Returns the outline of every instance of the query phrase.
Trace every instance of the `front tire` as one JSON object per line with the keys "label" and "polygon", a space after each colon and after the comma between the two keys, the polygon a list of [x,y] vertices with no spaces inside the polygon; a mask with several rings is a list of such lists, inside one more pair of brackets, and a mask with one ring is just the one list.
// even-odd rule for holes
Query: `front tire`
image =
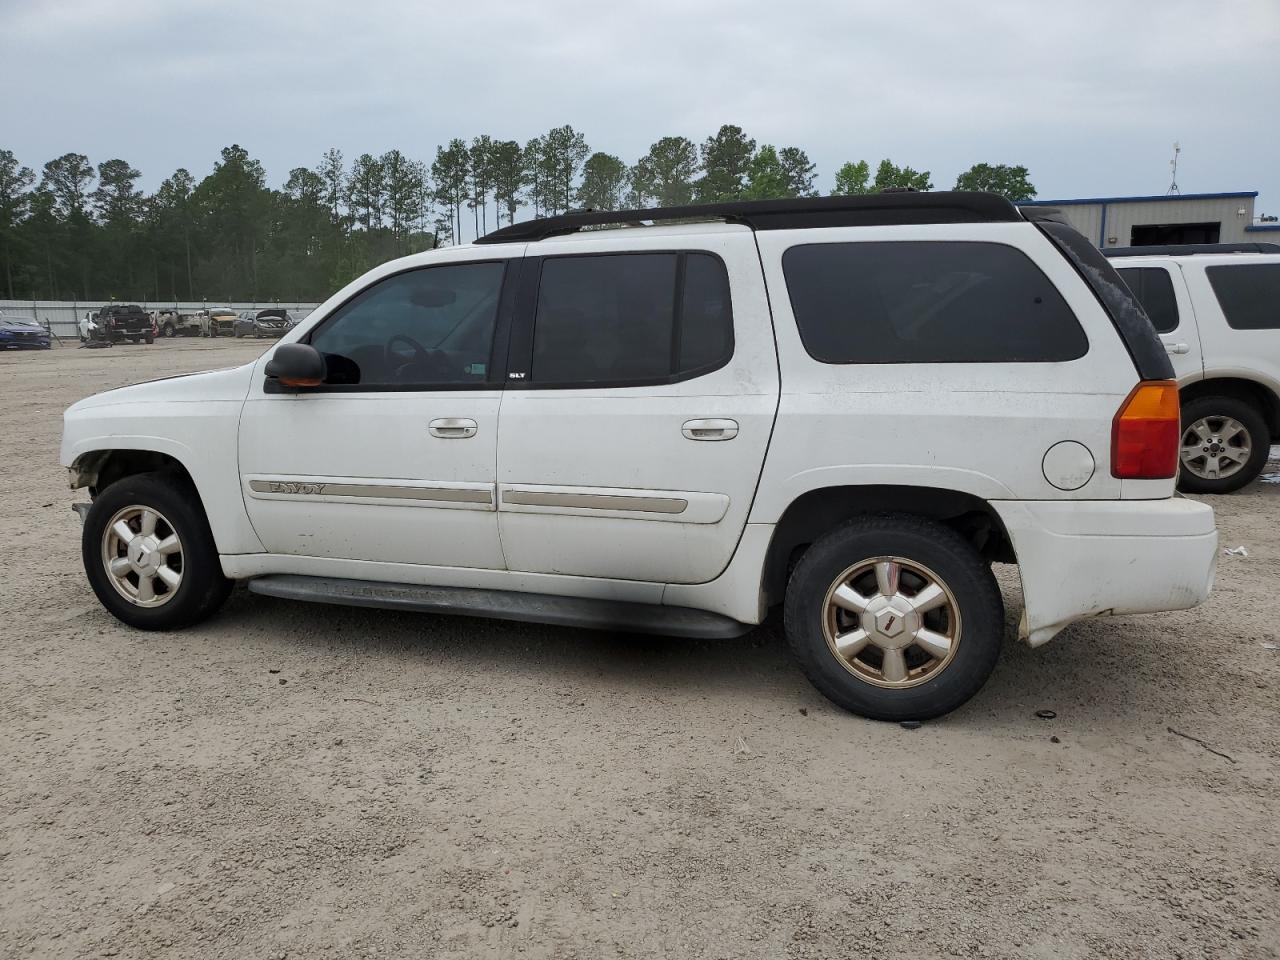
{"label": "front tire", "polygon": [[1003,601],[991,570],[973,546],[948,526],[919,517],[901,514],[856,518],[823,537],[807,550],[790,576],[784,604],[784,629],[799,666],[816,688],[837,705],[871,719],[894,721],[931,719],[955,710],[978,692],[988,678],[998,657],[1004,629]]}
{"label": "front tire", "polygon": [[123,478],[97,494],[87,514],[82,537],[82,560],[92,589],[107,610],[127,625],[146,630],[169,630],[196,624],[214,613],[225,600],[233,584],[223,576],[213,538],[196,493],[181,475],[171,472],[154,472]]}
{"label": "front tire", "polygon": [[162,333],[165,338],[173,338],[176,334],[176,329],[172,323],[166,323],[163,328]]}
{"label": "front tire", "polygon": [[1263,417],[1253,406],[1237,398],[1224,396],[1206,396],[1183,403],[1178,487],[1185,492],[1223,494],[1236,491],[1256,479],[1265,467],[1269,454],[1270,433]]}

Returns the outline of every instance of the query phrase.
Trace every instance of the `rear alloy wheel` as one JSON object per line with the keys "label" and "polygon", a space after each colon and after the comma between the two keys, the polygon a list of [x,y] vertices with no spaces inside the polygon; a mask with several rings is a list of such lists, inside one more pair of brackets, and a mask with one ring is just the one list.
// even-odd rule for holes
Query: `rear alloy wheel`
{"label": "rear alloy wheel", "polygon": [[830,650],[850,672],[872,684],[888,688],[905,688],[922,683],[948,666],[959,647],[962,623],[958,605],[948,586],[931,569],[900,556],[882,556],[857,563],[837,576],[824,599],[824,636]]}
{"label": "rear alloy wheel", "polygon": [[1182,406],[1183,429],[1180,448],[1179,488],[1187,492],[1208,493],[1230,493],[1255,480],[1265,467],[1268,455],[1270,435],[1263,417],[1249,404],[1235,397],[1199,397]]}
{"label": "rear alloy wheel", "polygon": [[836,704],[868,718],[884,720],[921,720],[940,716],[963,704],[982,687],[995,665],[1003,635],[1003,602],[991,571],[973,546],[948,526],[915,516],[890,515],[855,519],[820,539],[806,551],[792,574],[786,593],[784,622],[788,640],[801,667],[817,688]]}
{"label": "rear alloy wheel", "polygon": [[223,576],[216,548],[196,493],[180,474],[157,472],[123,478],[100,492],[87,512],[82,540],[82,555],[86,573],[94,592],[109,612],[130,626],[156,630],[179,628],[203,620],[220,606],[230,591],[231,582]]}

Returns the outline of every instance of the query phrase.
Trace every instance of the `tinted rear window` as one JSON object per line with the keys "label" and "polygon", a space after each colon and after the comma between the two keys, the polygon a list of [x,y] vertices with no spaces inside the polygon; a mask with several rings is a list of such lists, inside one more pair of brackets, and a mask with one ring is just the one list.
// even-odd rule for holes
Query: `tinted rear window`
{"label": "tinted rear window", "polygon": [[1166,333],[1175,330],[1179,323],[1178,309],[1171,279],[1166,269],[1157,267],[1119,268],[1119,273],[1148,315],[1157,332]]}
{"label": "tinted rear window", "polygon": [[1081,325],[1050,280],[1021,250],[1003,244],[976,242],[901,241],[816,244],[793,247],[784,254],[783,266],[792,307],[806,350],[818,361],[829,363],[915,363],[1069,361],[1084,356],[1089,346]]}
{"label": "tinted rear window", "polygon": [[1265,264],[1216,266],[1207,268],[1207,274],[1229,326],[1236,329],[1280,329],[1280,263]]}
{"label": "tinted rear window", "polygon": [[543,385],[658,383],[700,375],[722,366],[733,353],[733,331],[728,279],[723,262],[707,253],[670,253],[613,254],[548,258],[542,267],[533,337],[532,382]]}

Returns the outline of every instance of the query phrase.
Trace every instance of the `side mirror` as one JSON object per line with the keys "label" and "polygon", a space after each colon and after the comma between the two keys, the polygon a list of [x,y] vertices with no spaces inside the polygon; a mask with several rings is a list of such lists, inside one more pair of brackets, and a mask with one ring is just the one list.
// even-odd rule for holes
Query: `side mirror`
{"label": "side mirror", "polygon": [[293,388],[319,386],[325,381],[327,373],[325,360],[322,354],[309,344],[299,343],[290,343],[278,346],[264,371],[267,378],[276,380],[281,386]]}

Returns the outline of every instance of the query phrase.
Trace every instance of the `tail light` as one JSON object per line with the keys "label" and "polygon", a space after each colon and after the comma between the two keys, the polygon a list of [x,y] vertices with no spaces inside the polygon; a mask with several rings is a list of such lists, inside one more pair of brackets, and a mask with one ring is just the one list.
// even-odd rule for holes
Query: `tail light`
{"label": "tail light", "polygon": [[1180,440],[1180,412],[1176,381],[1144,381],[1138,384],[1126,399],[1114,417],[1112,431],[1111,468],[1113,476],[1122,479],[1165,479],[1174,477],[1177,471]]}

